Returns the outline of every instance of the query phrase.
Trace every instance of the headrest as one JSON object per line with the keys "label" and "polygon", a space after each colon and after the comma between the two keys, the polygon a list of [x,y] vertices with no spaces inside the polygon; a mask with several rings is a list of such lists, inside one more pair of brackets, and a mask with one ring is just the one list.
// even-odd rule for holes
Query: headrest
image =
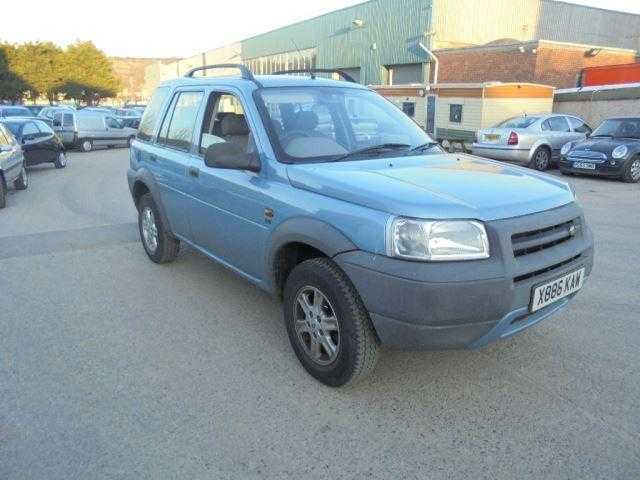
{"label": "headrest", "polygon": [[296,116],[296,129],[301,130],[307,132],[313,131],[318,126],[319,120],[317,114],[313,112],[309,111],[301,111]]}
{"label": "headrest", "polygon": [[221,136],[237,136],[248,135],[249,131],[244,115],[225,115],[221,122]]}

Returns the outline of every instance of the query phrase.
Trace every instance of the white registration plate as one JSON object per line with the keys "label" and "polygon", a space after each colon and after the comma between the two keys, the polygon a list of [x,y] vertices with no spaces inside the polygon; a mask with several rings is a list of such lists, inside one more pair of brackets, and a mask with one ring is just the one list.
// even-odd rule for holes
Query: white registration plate
{"label": "white registration plate", "polygon": [[573,166],[576,168],[582,169],[595,170],[595,164],[586,162],[574,162]]}
{"label": "white registration plate", "polygon": [[530,311],[534,312],[547,306],[581,289],[583,285],[585,273],[585,269],[581,268],[556,279],[533,288],[530,307]]}

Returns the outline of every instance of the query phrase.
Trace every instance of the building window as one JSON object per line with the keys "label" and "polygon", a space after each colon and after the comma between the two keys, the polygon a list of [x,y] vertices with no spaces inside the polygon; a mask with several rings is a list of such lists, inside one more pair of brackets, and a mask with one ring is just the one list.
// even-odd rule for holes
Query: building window
{"label": "building window", "polygon": [[423,67],[421,63],[414,64],[407,64],[387,66],[388,74],[388,84],[393,85],[414,84],[423,82]]}
{"label": "building window", "polygon": [[415,102],[403,102],[402,105],[402,111],[408,116],[412,118],[415,116]]}
{"label": "building window", "polygon": [[452,123],[462,123],[462,119],[463,107],[461,104],[451,104],[450,106],[450,110],[449,121]]}

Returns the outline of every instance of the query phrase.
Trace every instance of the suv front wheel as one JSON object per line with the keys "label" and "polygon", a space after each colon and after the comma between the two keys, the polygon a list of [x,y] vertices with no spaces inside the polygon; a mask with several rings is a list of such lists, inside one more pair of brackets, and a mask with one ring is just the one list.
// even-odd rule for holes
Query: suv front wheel
{"label": "suv front wheel", "polygon": [[358,381],[372,371],[377,360],[378,344],[369,316],[353,284],[337,265],[328,258],[317,258],[303,262],[294,268],[287,280],[284,291],[284,314],[287,331],[292,346],[298,358],[308,373],[326,385],[337,387]]}
{"label": "suv front wheel", "polygon": [[166,229],[163,224],[157,207],[151,195],[148,193],[142,196],[138,203],[138,223],[141,240],[146,253],[152,261],[159,264],[172,262],[178,255],[180,244]]}

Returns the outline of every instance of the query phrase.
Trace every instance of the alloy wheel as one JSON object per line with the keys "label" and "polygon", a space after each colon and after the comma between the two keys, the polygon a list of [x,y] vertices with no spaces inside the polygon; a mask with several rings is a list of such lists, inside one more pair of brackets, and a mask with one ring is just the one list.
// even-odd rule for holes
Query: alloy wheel
{"label": "alloy wheel", "polygon": [[631,165],[630,168],[630,174],[633,181],[637,181],[640,180],[640,159],[635,159]]}
{"label": "alloy wheel", "polygon": [[299,342],[307,356],[316,363],[323,366],[328,365],[335,361],[338,355],[340,347],[340,333],[339,322],[335,310],[328,299],[317,287],[305,286],[299,290],[294,306],[294,326]]}
{"label": "alloy wheel", "polygon": [[141,213],[141,229],[144,242],[146,247],[151,254],[155,253],[158,247],[158,231],[154,214],[151,208],[145,207]]}
{"label": "alloy wheel", "polygon": [[534,161],[536,169],[541,170],[545,170],[548,168],[549,160],[549,156],[547,151],[543,149],[541,149],[536,153]]}

